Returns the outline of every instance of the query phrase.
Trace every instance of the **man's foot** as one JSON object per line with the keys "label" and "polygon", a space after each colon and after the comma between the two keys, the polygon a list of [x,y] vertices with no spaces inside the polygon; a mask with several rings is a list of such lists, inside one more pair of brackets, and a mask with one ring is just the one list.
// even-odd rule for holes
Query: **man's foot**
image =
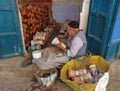
{"label": "man's foot", "polygon": [[30,58],[28,59],[23,61],[22,66],[23,67],[25,67],[31,64],[32,64],[32,59]]}

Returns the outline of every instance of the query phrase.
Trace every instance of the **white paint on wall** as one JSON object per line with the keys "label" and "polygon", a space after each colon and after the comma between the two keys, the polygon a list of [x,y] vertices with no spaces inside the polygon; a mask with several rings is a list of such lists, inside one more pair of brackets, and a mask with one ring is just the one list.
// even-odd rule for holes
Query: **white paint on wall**
{"label": "white paint on wall", "polygon": [[80,14],[80,23],[79,27],[81,30],[82,28],[85,34],[86,32],[88,20],[89,10],[90,0],[84,0],[83,3],[82,12]]}
{"label": "white paint on wall", "polygon": [[18,8],[18,13],[20,25],[21,34],[22,38],[23,49],[24,51],[24,55],[27,55],[28,54],[25,48],[25,45],[24,40],[25,42],[23,33],[22,20],[21,14]]}
{"label": "white paint on wall", "polygon": [[24,55],[27,55],[28,54],[25,48],[25,43],[24,40],[25,42],[23,32],[22,22],[22,18],[19,8],[20,7],[18,3],[18,0],[16,0],[17,9],[18,13],[19,20],[21,33],[22,40],[23,50]]}

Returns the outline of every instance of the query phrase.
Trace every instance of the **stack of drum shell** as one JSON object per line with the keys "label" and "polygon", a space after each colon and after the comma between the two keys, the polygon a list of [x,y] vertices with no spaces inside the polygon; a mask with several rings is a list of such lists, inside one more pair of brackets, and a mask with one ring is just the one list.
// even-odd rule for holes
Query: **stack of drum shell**
{"label": "stack of drum shell", "polygon": [[50,18],[49,20],[49,9],[47,5],[37,4],[26,4],[28,5],[24,5],[21,9],[20,12],[21,10],[22,20],[22,24],[24,36],[25,41],[25,45],[26,49],[30,46],[30,41],[31,41],[34,34],[38,31],[40,31],[47,26],[48,26]]}
{"label": "stack of drum shell", "polygon": [[38,32],[33,36],[33,40],[31,40],[31,45],[44,45],[44,44],[49,36],[49,33],[47,32]]}

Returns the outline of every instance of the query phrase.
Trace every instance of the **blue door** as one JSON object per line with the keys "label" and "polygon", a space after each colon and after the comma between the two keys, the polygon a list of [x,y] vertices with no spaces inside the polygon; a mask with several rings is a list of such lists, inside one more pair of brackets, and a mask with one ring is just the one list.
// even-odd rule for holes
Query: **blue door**
{"label": "blue door", "polygon": [[21,33],[20,31],[18,19],[16,5],[15,0],[0,0],[0,58],[6,58],[15,56],[19,56],[23,54],[22,46]]}
{"label": "blue door", "polygon": [[108,61],[111,61],[112,58],[113,60],[118,58],[118,57],[120,54],[120,0],[117,0],[117,3],[114,17],[113,24],[113,32],[111,32],[110,43],[109,41],[109,46],[106,58]]}
{"label": "blue door", "polygon": [[116,3],[117,0],[91,0],[90,6],[89,17],[88,27],[86,35],[87,37],[88,44],[87,48],[88,52],[91,52],[89,53],[100,55],[104,57],[106,56],[108,46],[108,42],[110,33],[112,30],[111,31],[112,25],[112,21],[114,14]]}

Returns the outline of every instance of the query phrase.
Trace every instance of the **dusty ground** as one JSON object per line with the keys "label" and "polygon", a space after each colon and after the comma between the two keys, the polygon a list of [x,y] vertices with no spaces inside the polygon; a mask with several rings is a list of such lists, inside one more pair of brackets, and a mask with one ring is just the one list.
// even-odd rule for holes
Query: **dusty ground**
{"label": "dusty ground", "polygon": [[[35,82],[35,74],[38,69],[36,65],[34,64],[24,67],[21,66],[22,62],[28,57],[15,57],[17,58],[4,59],[0,60],[0,91],[47,91],[49,90],[41,89],[40,86],[37,90],[37,86],[35,90],[32,90],[32,86],[33,88],[35,87],[34,84],[37,85],[35,84],[39,85]],[[57,81],[53,87],[53,88],[48,91],[72,91],[72,89],[62,82],[61,83],[60,79],[57,79]],[[56,36],[57,36],[59,32],[60,31],[56,31],[52,34],[54,35],[49,39],[44,47],[44,48],[50,46],[54,46],[50,44],[52,43],[51,42],[55,35]]]}
{"label": "dusty ground", "polygon": [[[35,64],[30,65],[26,67],[22,67],[21,64],[23,62],[24,58],[20,57],[16,57],[18,58],[14,58],[8,59],[0,60],[0,91],[46,91],[48,90],[43,90],[45,89],[41,90],[36,88],[36,90],[31,90],[32,88],[32,86],[30,85],[36,84],[38,85],[36,81],[35,83],[35,75],[34,75],[35,73],[38,69]],[[57,80],[57,81],[51,90],[48,91],[73,91],[71,89],[59,80]],[[62,86],[62,90],[61,88]]]}
{"label": "dusty ground", "polygon": [[[38,85],[35,81],[35,75],[34,75],[35,73],[38,69],[35,64],[33,64],[23,68],[21,65],[21,64],[25,58],[21,57],[17,57],[15,58],[0,60],[0,91],[73,91],[72,89],[67,86],[67,85],[60,81],[60,79],[57,79],[57,81],[55,85],[54,85],[52,89],[48,90],[46,90],[42,88],[37,88],[34,90],[32,90],[32,86],[33,84],[37,84]],[[120,91],[120,65],[119,67],[120,63],[120,60],[119,60],[115,61],[115,62],[111,64],[110,77],[109,83],[107,87],[107,91]]]}
{"label": "dusty ground", "polygon": [[120,91],[120,59],[118,60],[114,60],[115,62],[110,65],[110,76],[109,83],[107,87],[107,91]]}

